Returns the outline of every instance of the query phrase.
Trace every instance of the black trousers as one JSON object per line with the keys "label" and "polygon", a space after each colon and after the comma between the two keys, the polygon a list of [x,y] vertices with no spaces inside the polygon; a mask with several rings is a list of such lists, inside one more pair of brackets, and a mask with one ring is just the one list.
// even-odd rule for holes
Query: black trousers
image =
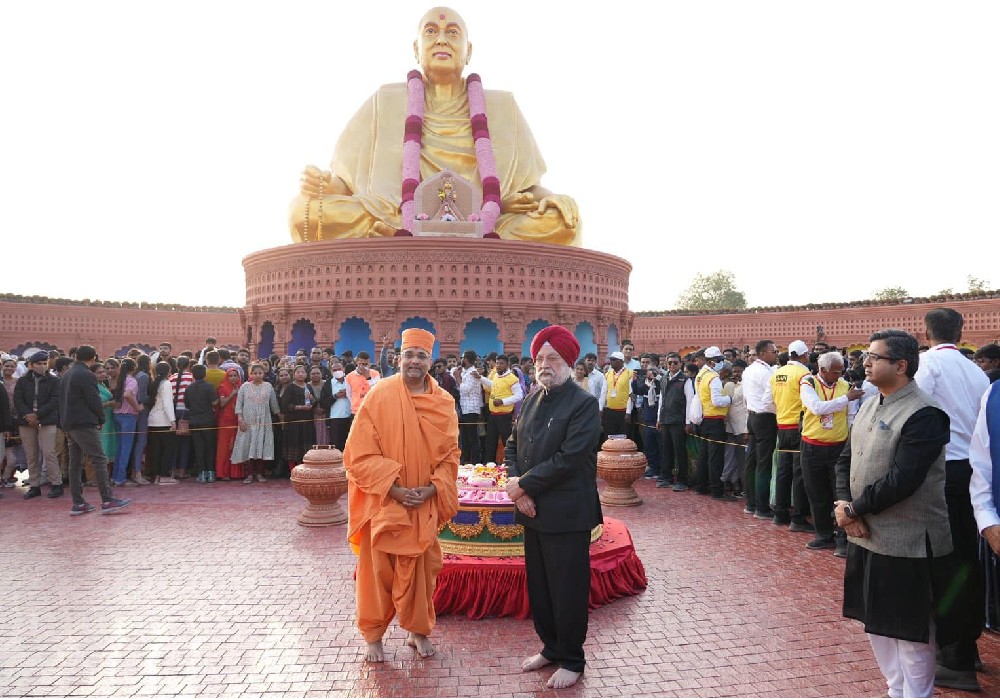
{"label": "black trousers", "polygon": [[747,494],[747,505],[759,512],[766,512],[770,510],[770,486],[772,471],[772,463],[777,437],[777,428],[776,415],[772,413],[750,413],[748,419],[748,431],[750,435],[750,448],[747,453],[744,476],[744,488]]}
{"label": "black trousers", "polygon": [[481,445],[480,439],[478,433],[479,424],[481,417],[479,413],[459,414],[459,429],[462,453],[461,458],[463,464],[474,464],[482,462]]}
{"label": "black trousers", "polygon": [[497,457],[498,441],[501,446],[505,448],[506,443],[512,432],[513,412],[502,414],[490,412],[487,417],[486,432],[486,442],[484,454],[482,458],[484,462],[496,461]]}
{"label": "black trousers", "polygon": [[628,435],[629,433],[626,422],[626,412],[623,410],[616,410],[605,407],[602,414],[603,430],[604,436],[619,435]]}
{"label": "black trousers", "polygon": [[674,470],[676,469],[675,483],[687,485],[688,479],[688,467],[687,436],[684,424],[668,424],[661,426],[661,452],[662,466],[660,474],[661,479],[669,481],[674,475]]}
{"label": "black trousers", "polygon": [[701,439],[699,446],[697,480],[696,486],[699,491],[709,490],[713,496],[721,497],[724,493],[724,487],[721,479],[724,466],[724,454],[726,437],[725,420],[705,418],[699,427]]}
{"label": "black trousers", "polygon": [[104,454],[100,438],[100,430],[95,426],[92,427],[68,428],[64,430],[67,440],[67,446],[69,454],[69,473],[71,497],[74,505],[79,505],[85,503],[83,492],[83,464],[85,455],[91,460],[92,467],[101,497],[102,502],[108,502],[114,499],[107,467],[107,459]]}
{"label": "black trousers", "polygon": [[938,647],[938,663],[956,671],[973,671],[976,652],[976,641],[981,635],[984,606],[983,574],[978,555],[978,529],[975,519],[969,491],[972,470],[968,460],[948,460],[946,464],[945,494],[956,562],[955,573],[948,589],[955,592],[953,603],[937,614],[953,624],[960,637],[956,642]]}
{"label": "black trousers", "polygon": [[836,483],[835,465],[844,448],[844,443],[829,445],[816,445],[801,441],[801,468],[804,485],[809,501],[814,520],[817,536],[828,537],[834,534],[835,522],[832,514]]}
{"label": "black trousers", "polygon": [[645,451],[641,425],[643,416],[643,410],[638,408],[633,408],[631,415],[632,420],[628,432],[629,438],[636,443],[638,451]]}
{"label": "black trousers", "polygon": [[[354,416],[349,416],[345,418],[334,418],[329,421],[331,443],[338,449],[343,451],[345,447],[347,439]],[[276,455],[278,453],[276,448]]]}
{"label": "black trousers", "polygon": [[173,464],[177,438],[176,433],[165,426],[149,426],[147,435],[148,440],[147,462],[152,476],[169,477]]}
{"label": "black trousers", "polygon": [[[778,458],[775,496],[775,514],[786,518],[789,513],[793,522],[803,522],[807,514],[808,499],[803,482],[800,453],[796,452],[781,452]],[[801,443],[801,433],[799,428],[779,430],[777,448],[783,450],[799,450]]]}
{"label": "black trousers", "polygon": [[535,629],[543,645],[541,655],[568,671],[583,672],[585,665],[583,646],[587,634],[590,585],[590,532],[543,533],[526,526],[524,532],[525,563],[528,595]]}
{"label": "black trousers", "polygon": [[215,471],[217,432],[214,426],[192,426],[191,437],[195,465],[197,471]]}

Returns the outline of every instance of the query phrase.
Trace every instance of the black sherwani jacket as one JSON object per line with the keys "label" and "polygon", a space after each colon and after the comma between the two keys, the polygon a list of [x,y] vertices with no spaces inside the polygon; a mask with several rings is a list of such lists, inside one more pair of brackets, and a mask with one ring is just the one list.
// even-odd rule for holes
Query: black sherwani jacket
{"label": "black sherwani jacket", "polygon": [[600,444],[601,423],[597,399],[570,379],[550,391],[538,390],[524,400],[517,424],[506,445],[505,460],[509,477],[520,477],[519,484],[536,503],[536,517],[529,518],[517,511],[516,523],[540,532],[557,533],[590,530],[603,521],[596,483],[597,454]]}

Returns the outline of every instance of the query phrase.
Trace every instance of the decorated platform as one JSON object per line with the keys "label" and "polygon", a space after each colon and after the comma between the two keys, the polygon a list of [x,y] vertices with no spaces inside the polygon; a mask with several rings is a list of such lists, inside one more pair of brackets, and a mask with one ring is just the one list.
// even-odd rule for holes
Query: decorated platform
{"label": "decorated platform", "polygon": [[[511,616],[524,620],[530,616],[523,556],[477,556],[445,553],[443,570],[438,577],[434,598],[434,606],[438,615],[453,614],[464,614],[470,619]],[[635,551],[630,533],[623,522],[605,517],[599,538],[591,544],[590,609],[608,604],[616,599],[641,593],[647,586],[645,570]]]}
{"label": "decorated platform", "polygon": [[[441,526],[438,537],[444,557],[444,567],[438,578],[434,598],[437,614],[463,613],[471,619],[508,616],[524,619],[530,615],[526,583],[523,527],[515,522],[515,507],[506,494],[506,467],[491,463],[461,465],[458,476],[459,510],[454,518]],[[647,586],[644,568],[636,553],[628,530],[622,521],[606,518],[591,534],[591,608],[606,604],[618,598],[639,593]]]}

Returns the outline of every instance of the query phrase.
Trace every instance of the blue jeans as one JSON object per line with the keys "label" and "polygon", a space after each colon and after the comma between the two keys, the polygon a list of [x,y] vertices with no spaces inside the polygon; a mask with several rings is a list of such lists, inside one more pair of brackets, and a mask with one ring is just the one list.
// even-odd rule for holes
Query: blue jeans
{"label": "blue jeans", "polygon": [[121,414],[115,413],[114,417],[118,434],[118,447],[114,462],[112,481],[117,485],[124,482],[126,478],[127,467],[132,450],[137,422],[137,416],[132,414]]}
{"label": "blue jeans", "polygon": [[142,475],[142,470],[143,458],[147,442],[148,432],[148,424],[149,410],[144,410],[139,413],[136,425],[136,433],[132,461],[132,468],[133,478]]}

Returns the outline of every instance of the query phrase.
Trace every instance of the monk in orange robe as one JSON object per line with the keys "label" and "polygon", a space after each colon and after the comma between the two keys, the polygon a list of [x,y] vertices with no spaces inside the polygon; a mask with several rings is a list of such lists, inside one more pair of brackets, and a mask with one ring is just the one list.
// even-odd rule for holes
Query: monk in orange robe
{"label": "monk in orange robe", "polygon": [[367,643],[366,660],[377,663],[384,660],[382,638],[395,615],[409,635],[406,642],[424,658],[436,653],[428,638],[436,621],[432,597],[443,560],[437,537],[439,526],[457,514],[458,498],[456,481],[460,455],[455,401],[429,374],[435,337],[423,329],[407,329],[402,333],[400,373],[377,383],[365,398],[355,418],[343,454],[348,483],[349,518],[348,539],[359,557],[356,578],[357,624]]}

